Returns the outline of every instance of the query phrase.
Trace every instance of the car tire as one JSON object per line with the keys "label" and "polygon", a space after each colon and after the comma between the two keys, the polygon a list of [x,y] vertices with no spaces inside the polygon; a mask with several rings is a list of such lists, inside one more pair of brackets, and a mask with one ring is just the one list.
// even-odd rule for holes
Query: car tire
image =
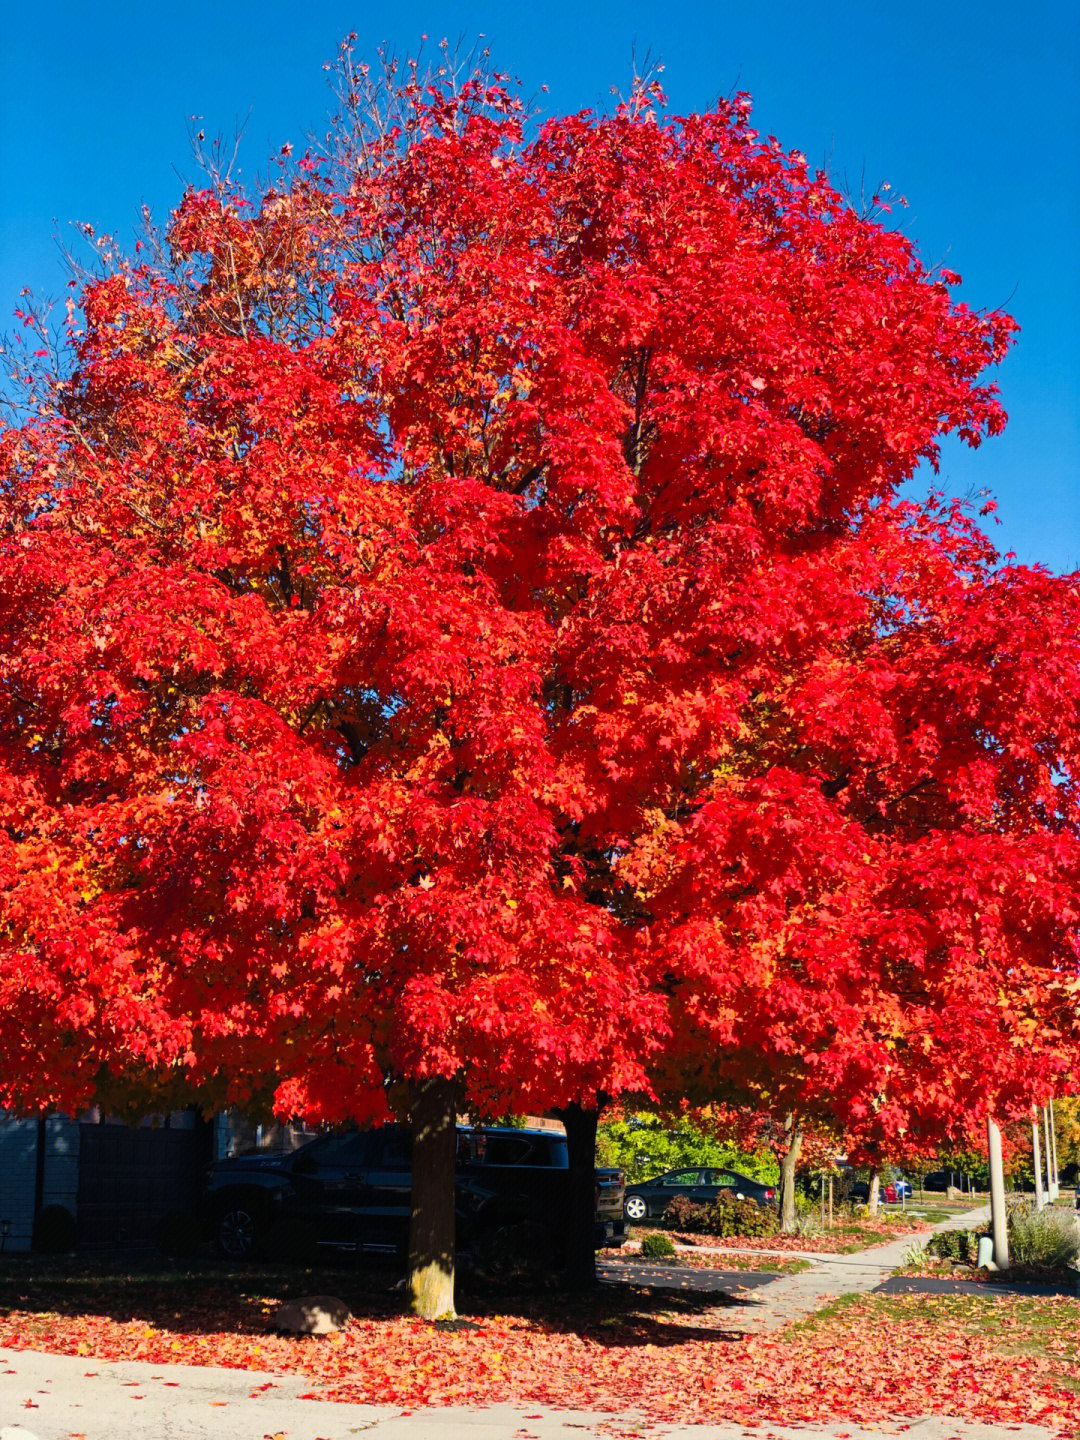
{"label": "car tire", "polygon": [[226,1203],[220,1211],[215,1228],[215,1243],[217,1251],[224,1259],[235,1262],[245,1261],[259,1254],[262,1247],[265,1228],[259,1206],[242,1196]]}
{"label": "car tire", "polygon": [[648,1218],[648,1207],[646,1201],[640,1196],[630,1196],[624,1200],[624,1215],[630,1222],[639,1223]]}

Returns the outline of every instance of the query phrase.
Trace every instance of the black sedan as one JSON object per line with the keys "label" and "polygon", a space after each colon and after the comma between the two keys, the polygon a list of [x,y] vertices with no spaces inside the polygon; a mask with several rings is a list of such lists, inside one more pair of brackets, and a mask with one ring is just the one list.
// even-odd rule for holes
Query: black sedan
{"label": "black sedan", "polygon": [[681,1196],[700,1204],[712,1204],[721,1194],[726,1193],[737,1199],[750,1199],[763,1206],[775,1203],[776,1192],[774,1187],[766,1185],[730,1170],[711,1167],[697,1167],[670,1171],[648,1180],[626,1186],[623,1212],[628,1220],[639,1223],[652,1217],[660,1217],[674,1198]]}

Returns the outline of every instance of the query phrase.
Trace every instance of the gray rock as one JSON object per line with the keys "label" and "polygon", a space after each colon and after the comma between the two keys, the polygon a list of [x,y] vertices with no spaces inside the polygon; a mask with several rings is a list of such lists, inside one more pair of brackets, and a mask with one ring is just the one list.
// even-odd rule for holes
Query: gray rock
{"label": "gray rock", "polygon": [[350,1318],[350,1312],[344,1302],[335,1297],[322,1295],[300,1297],[282,1304],[271,1319],[271,1328],[278,1333],[301,1335],[325,1336],[344,1327]]}

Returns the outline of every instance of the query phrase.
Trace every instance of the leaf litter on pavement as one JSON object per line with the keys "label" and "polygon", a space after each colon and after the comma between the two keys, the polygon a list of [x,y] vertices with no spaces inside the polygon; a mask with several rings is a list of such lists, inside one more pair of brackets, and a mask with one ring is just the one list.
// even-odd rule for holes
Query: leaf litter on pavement
{"label": "leaf litter on pavement", "polygon": [[1040,1422],[1063,1434],[1080,1430],[1077,1337],[1080,1303],[1070,1298],[869,1296],[841,1303],[774,1334],[743,1333],[742,1312],[753,1302],[619,1285],[584,1299],[549,1295],[500,1304],[514,1313],[471,1312],[472,1328],[438,1329],[394,1310],[393,1302],[368,1299],[345,1329],[323,1341],[279,1337],[265,1332],[273,1300],[221,1288],[171,1294],[166,1286],[132,1319],[120,1302],[93,1314],[71,1306],[50,1310],[17,1307],[0,1314],[0,1345],[113,1360],[195,1364],[310,1377],[309,1398],[421,1407],[509,1402],[599,1412],[633,1411],[649,1422],[689,1420],[753,1423],[869,1422],[936,1413],[1003,1425]]}

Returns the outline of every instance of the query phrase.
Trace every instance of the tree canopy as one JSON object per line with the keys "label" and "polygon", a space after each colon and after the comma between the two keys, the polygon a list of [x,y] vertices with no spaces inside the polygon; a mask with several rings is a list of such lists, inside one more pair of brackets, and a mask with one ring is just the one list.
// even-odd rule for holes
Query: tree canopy
{"label": "tree canopy", "polygon": [[1077,580],[1001,561],[962,504],[901,498],[901,486],[951,432],[975,446],[1006,421],[985,369],[1006,353],[1015,323],[962,305],[882,211],[861,215],[802,157],[752,130],[747,97],[677,118],[648,85],[612,111],[531,121],[499,76],[370,75],[344,50],[341,113],[328,143],[246,194],[222,172],[184,195],[159,242],[83,277],[55,365],[42,353],[21,414],[0,433],[0,1103],[76,1107],[111,1091],[271,1106],[326,1118],[379,1118],[405,1082],[441,1076],[488,1113],[683,1088],[833,1115],[893,1138],[1060,1087],[1076,1049],[1080,602]]}

